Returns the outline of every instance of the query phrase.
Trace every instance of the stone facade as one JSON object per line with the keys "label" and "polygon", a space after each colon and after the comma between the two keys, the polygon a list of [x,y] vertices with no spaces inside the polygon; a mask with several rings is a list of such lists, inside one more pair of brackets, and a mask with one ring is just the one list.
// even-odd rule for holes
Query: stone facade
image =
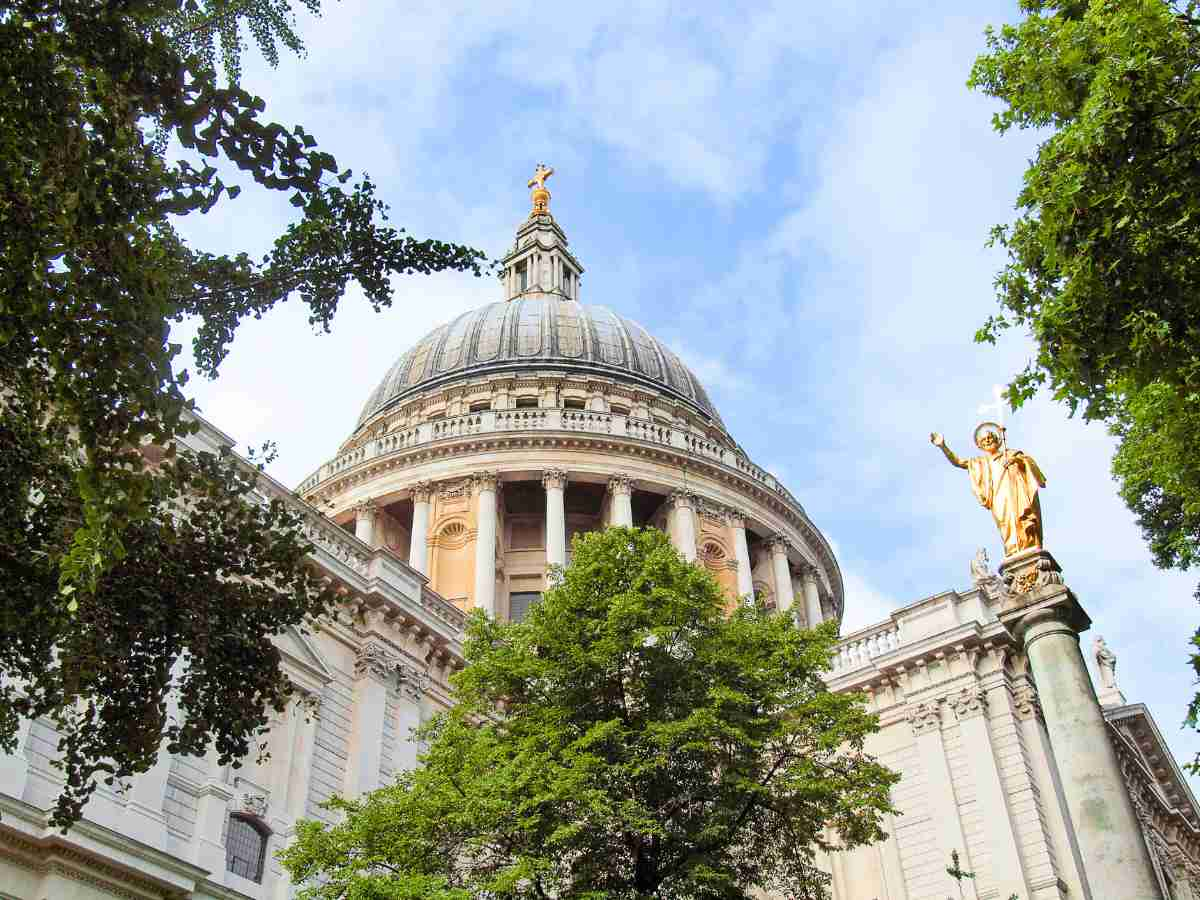
{"label": "stone facade", "polygon": [[[600,314],[577,314],[582,269],[550,215],[538,213],[522,226],[503,275],[507,301],[442,327],[397,362],[335,457],[302,482],[296,495],[266,480],[263,488],[305,512],[316,564],[345,595],[342,609],[309,638],[292,631],[278,640],[289,675],[302,689],[294,706],[271,723],[269,762],[232,769],[206,759],[162,757],[151,771],[116,790],[98,790],[79,826],[63,837],[45,825],[58,784],[55,734],[45,722],[24,722],[14,754],[0,758],[0,899],[166,898],[287,900],[294,892],[272,857],[302,817],[322,818],[325,798],[371,791],[417,761],[411,730],[449,702],[447,677],[462,664],[461,634],[467,610],[477,606],[500,618],[519,616],[546,588],[555,566],[569,564],[572,536],[610,525],[654,525],[667,532],[682,555],[706,567],[723,587],[732,606],[753,592],[807,625],[842,617],[844,599],[840,570],[828,543],[789,490],[750,460],[728,434],[693,374],[632,322],[603,333]],[[1037,612],[1047,603],[1078,609],[1051,559],[1039,557],[998,577],[980,568],[972,591],[941,593],[895,611],[885,622],[844,636],[828,679],[832,689],[865,691],[883,726],[868,748],[903,776],[893,796],[900,811],[882,844],[824,857],[836,900],[942,900],[959,892],[945,871],[952,850],[975,877],[961,884],[964,898],[1117,898],[1111,886],[1125,876],[1149,878],[1134,896],[1200,900],[1200,812],[1145,706],[1120,701],[1101,710],[1090,683],[1063,688],[1044,661],[1053,640],[1068,652],[1087,622],[1081,611],[1053,620]],[[1111,875],[1092,823],[1077,815],[1081,772],[1101,784],[1103,799],[1129,812],[1114,833],[1135,852]],[[234,447],[233,441],[202,421],[195,448]],[[1095,713],[1083,726],[1062,719],[1063,704]],[[480,341],[509,348],[484,366]],[[1062,749],[1100,728],[1086,751]]]}

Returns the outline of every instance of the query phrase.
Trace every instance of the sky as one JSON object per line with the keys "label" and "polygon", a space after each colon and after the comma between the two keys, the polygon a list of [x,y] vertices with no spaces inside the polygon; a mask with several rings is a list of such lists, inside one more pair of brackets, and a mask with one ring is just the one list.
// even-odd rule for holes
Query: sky
{"label": "sky", "polygon": [[[395,223],[416,235],[466,243],[500,257],[529,209],[526,182],[539,160],[554,166],[552,211],[585,268],[581,298],[635,319],[679,352],[704,383],[733,435],[754,460],[782,478],[835,548],[847,587],[844,633],[884,619],[891,610],[945,590],[970,588],[969,561],[981,545],[997,560],[1002,551],[991,516],[973,499],[965,471],[951,468],[928,440],[935,429],[961,454],[969,453],[979,407],[1029,359],[1032,344],[1018,333],[996,348],[974,344],[973,333],[997,307],[991,281],[1004,258],[985,244],[990,227],[1007,221],[1038,135],[994,133],[995,102],[964,86],[987,25],[1015,20],[1015,4],[990,2],[677,4],[664,2],[531,6],[507,2],[384,4],[345,0],[299,22],[308,53],[271,69],[249,53],[243,85],[268,100],[267,113],[284,124],[302,123],[343,166],[372,175]],[[1194,688],[1186,640],[1200,620],[1193,594],[1198,576],[1155,570],[1132,516],[1119,501],[1108,465],[1114,445],[1101,425],[1082,423],[1042,396],[1008,419],[1010,444],[1033,454],[1048,478],[1042,496],[1046,544],[1095,625],[1082,644],[1092,670],[1091,638],[1101,633],[1118,658],[1118,681],[1129,702],[1146,702],[1181,762],[1200,752],[1200,736],[1179,726]],[[295,301],[242,326],[216,381],[194,380],[189,387],[203,414],[245,446],[275,440],[280,452],[271,474],[293,486],[333,455],[391,362],[427,331],[463,311],[503,297],[495,280],[448,274],[396,279],[393,308],[375,315],[351,287],[328,335],[315,333]],[[239,198],[180,225],[197,249],[262,253],[292,218],[286,201],[250,186]]]}

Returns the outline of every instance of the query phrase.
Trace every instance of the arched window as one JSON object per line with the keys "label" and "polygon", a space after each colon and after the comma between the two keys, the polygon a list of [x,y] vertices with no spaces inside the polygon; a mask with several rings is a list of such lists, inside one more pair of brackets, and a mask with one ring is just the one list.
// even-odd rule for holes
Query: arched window
{"label": "arched window", "polygon": [[226,840],[226,870],[257,883],[261,883],[267,843],[270,833],[267,828],[255,819],[234,812],[229,819]]}

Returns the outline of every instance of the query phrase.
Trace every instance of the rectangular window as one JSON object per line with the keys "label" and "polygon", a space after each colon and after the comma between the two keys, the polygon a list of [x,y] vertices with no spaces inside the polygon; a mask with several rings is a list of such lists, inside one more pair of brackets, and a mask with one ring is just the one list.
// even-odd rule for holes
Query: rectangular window
{"label": "rectangular window", "polygon": [[528,269],[526,261],[520,261],[516,267],[516,279],[518,292],[524,291],[528,286]]}
{"label": "rectangular window", "polygon": [[472,413],[476,413],[489,410],[491,409],[491,405],[490,401],[479,401],[471,403],[469,410]]}
{"label": "rectangular window", "polygon": [[529,592],[523,591],[510,593],[510,622],[521,622],[525,620],[530,610],[541,598],[541,592]]}
{"label": "rectangular window", "polygon": [[569,398],[564,400],[563,403],[564,409],[573,410],[585,410],[585,405],[584,401],[580,399]]}
{"label": "rectangular window", "polygon": [[520,409],[537,408],[539,404],[538,397],[517,397],[515,403],[515,408]]}

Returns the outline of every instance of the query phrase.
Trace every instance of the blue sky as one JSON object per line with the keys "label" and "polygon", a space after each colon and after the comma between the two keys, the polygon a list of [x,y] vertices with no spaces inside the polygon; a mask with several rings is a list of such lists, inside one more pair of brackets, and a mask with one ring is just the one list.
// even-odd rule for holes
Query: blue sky
{"label": "blue sky", "polygon": [[[303,123],[344,166],[371,173],[396,222],[417,235],[462,241],[501,256],[529,207],[525,182],[538,160],[554,165],[552,209],[586,269],[581,297],[636,319],[679,351],[704,382],[734,436],[758,462],[782,477],[835,546],[847,582],[846,630],[882,620],[891,609],[946,589],[969,587],[968,562],[979,545],[1000,556],[994,524],[971,496],[965,473],[948,467],[927,437],[936,428],[964,454],[981,404],[1029,358],[1030,346],[1019,334],[998,349],[976,346],[971,335],[995,308],[991,282],[1002,259],[984,246],[989,226],[1007,220],[1035,137],[992,132],[993,103],[964,88],[985,25],[1015,18],[1009,3],[960,3],[687,5],[666,3],[557,5],[434,3],[398,7],[349,0],[301,22],[309,54],[272,70],[250,61],[244,84],[263,95],[277,121]],[[1178,727],[1192,691],[1186,638],[1199,621],[1192,576],[1155,571],[1131,516],[1117,499],[1109,471],[1112,444],[1102,428],[1067,419],[1066,410],[1040,398],[1010,420],[1010,442],[1034,454],[1049,479],[1043,498],[1047,545],[1095,623],[1083,641],[1090,664],[1091,635],[1102,633],[1118,656],[1118,679],[1129,701],[1147,702],[1181,760],[1200,750],[1198,737]],[[294,303],[243,327],[217,381],[191,385],[203,413],[245,445],[274,438],[282,450],[272,474],[293,485],[331,455],[351,430],[362,404],[395,357],[434,325],[502,295],[494,281],[447,275],[396,280],[395,306],[377,317],[351,289],[329,335],[315,335]],[[183,227],[198,248],[262,252],[292,212],[285,201],[252,191]]]}

